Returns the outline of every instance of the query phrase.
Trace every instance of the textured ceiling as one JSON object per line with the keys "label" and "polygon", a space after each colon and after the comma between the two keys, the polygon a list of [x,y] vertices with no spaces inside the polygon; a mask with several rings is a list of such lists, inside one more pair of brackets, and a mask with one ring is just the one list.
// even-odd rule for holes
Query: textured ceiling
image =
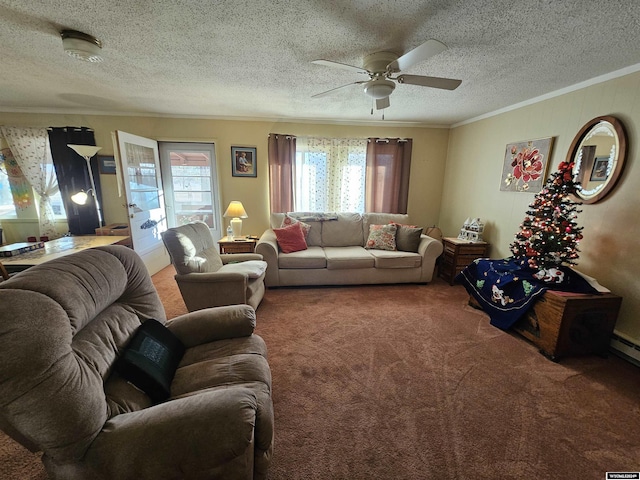
{"label": "textured ceiling", "polygon": [[[79,112],[362,122],[382,120],[380,111],[371,116],[372,100],[355,84],[321,98],[310,98],[315,94],[362,79],[357,73],[311,64],[320,58],[362,67],[364,55],[382,50],[403,54],[433,37],[448,45],[449,49],[402,73],[462,79],[462,85],[453,92],[412,85],[398,85],[391,97],[391,107],[384,110],[386,122],[414,122],[431,125],[450,125],[640,63],[640,3],[636,0],[376,0],[217,0],[113,1],[59,0],[0,0],[0,111]],[[103,42],[104,63],[92,64],[73,59],[63,52],[59,31],[66,28],[92,34]]]}

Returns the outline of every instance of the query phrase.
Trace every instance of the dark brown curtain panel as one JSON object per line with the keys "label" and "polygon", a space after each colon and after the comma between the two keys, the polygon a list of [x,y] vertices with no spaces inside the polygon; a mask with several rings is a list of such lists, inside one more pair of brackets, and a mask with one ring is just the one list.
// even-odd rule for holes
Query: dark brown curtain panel
{"label": "dark brown curtain panel", "polygon": [[270,206],[271,212],[290,212],[294,210],[294,181],[296,150],[296,136],[280,134],[270,134],[268,140],[269,181],[270,191]]}
{"label": "dark brown curtain panel", "polygon": [[[94,131],[85,127],[53,127],[48,130],[52,157],[64,206],[66,211],[69,228],[69,232],[74,235],[93,234],[100,225],[93,198],[90,196],[86,205],[77,205],[71,201],[71,196],[81,190],[88,191],[91,187],[86,161],[70,148],[67,144],[95,145]],[[96,187],[96,194],[101,206],[102,202],[100,178],[97,158],[94,156],[91,160],[91,167]],[[104,212],[101,213],[104,219]]]}
{"label": "dark brown curtain panel", "polygon": [[392,139],[368,138],[366,161],[365,200],[365,212],[407,213],[409,181],[411,163],[412,139]]}

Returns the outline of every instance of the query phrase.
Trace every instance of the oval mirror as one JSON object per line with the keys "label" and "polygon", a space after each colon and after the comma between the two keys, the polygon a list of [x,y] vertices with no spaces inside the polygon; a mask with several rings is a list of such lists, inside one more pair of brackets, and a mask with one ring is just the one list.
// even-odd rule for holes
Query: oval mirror
{"label": "oval mirror", "polygon": [[595,118],[586,124],[578,133],[571,144],[566,162],[574,162],[573,174],[575,182],[579,183],[576,195],[581,202],[587,204],[595,203],[601,200],[613,189],[621,174],[625,161],[627,142],[626,133],[622,124],[618,119],[612,116],[603,116]]}

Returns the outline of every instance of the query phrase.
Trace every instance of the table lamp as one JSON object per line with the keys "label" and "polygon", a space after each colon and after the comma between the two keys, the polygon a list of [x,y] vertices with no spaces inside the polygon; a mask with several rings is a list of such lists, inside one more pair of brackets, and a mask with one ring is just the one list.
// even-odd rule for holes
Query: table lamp
{"label": "table lamp", "polygon": [[101,211],[97,197],[95,184],[90,162],[91,158],[102,148],[98,146],[67,144],[67,146],[75,151],[79,155],[84,158],[86,162],[90,180],[91,188],[86,192],[83,190],[71,196],[71,200],[75,203],[81,205],[85,205],[88,199],[88,193],[90,192],[93,197],[100,226],[103,226]]}
{"label": "table lamp", "polygon": [[233,233],[233,237],[240,237],[242,228],[242,222],[241,218],[249,218],[241,202],[239,201],[231,201],[228,207],[223,216],[226,217],[232,217],[230,223]]}

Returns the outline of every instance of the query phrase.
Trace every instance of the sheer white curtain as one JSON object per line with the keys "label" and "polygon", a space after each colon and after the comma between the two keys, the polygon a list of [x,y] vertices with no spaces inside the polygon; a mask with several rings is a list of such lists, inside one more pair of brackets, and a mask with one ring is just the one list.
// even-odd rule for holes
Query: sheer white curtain
{"label": "sheer white curtain", "polygon": [[364,212],[365,204],[365,183],[367,139],[337,138],[298,137],[296,149],[295,188],[295,210],[313,212]]}
{"label": "sheer white curtain", "polygon": [[6,140],[14,156],[24,175],[40,198],[39,203],[39,228],[40,236],[48,236],[51,240],[58,237],[55,227],[55,217],[50,201],[50,196],[55,194],[59,191],[55,172],[50,151],[48,132],[46,128],[18,127],[12,127],[0,126],[0,131]]}

